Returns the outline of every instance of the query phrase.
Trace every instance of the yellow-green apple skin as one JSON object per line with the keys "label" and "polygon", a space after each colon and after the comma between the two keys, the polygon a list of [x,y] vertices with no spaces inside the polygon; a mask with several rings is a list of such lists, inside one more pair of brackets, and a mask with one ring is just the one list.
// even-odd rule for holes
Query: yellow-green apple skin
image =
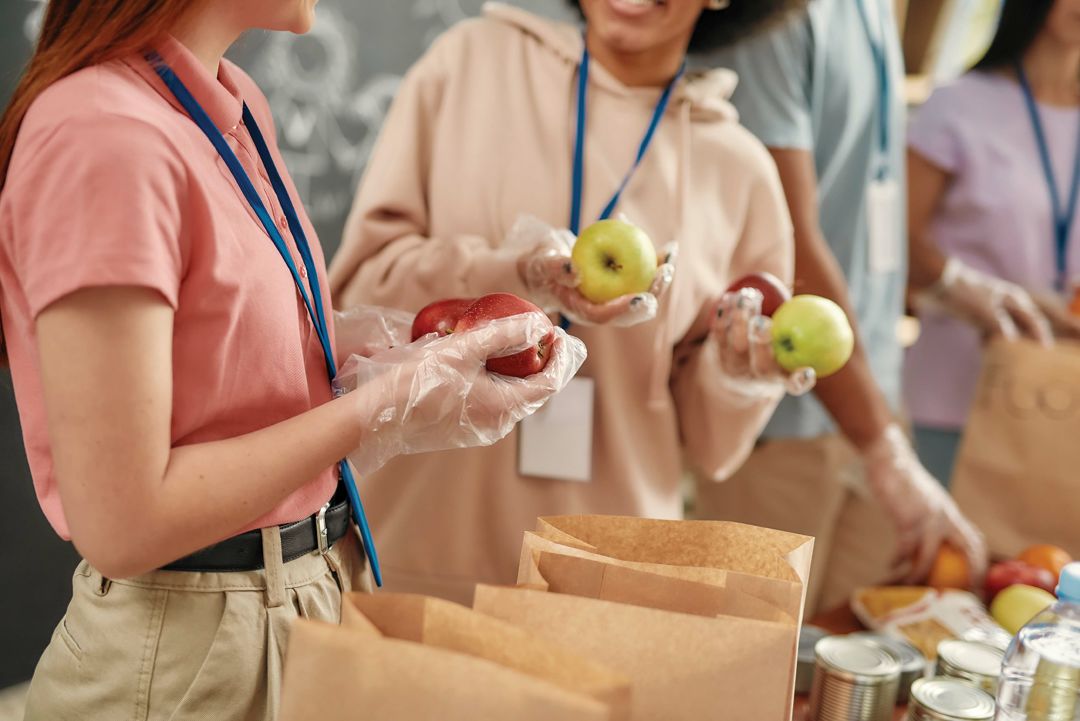
{"label": "yellow-green apple skin", "polygon": [[657,272],[657,257],[655,249],[647,234],[639,228],[624,221],[608,219],[596,222],[583,230],[573,246],[571,259],[578,272],[580,283],[577,290],[588,300],[598,304],[626,295],[647,292],[650,288]]}
{"label": "yellow-green apple skin", "polygon": [[789,373],[807,367],[813,368],[818,378],[824,378],[840,370],[849,360],[854,348],[854,333],[845,313],[834,301],[818,296],[805,294],[795,296],[780,306],[772,316],[772,342],[774,354],[779,365]]}
{"label": "yellow-green apple skin", "polygon": [[1043,589],[1021,584],[1016,584],[1008,587],[997,594],[991,604],[990,609],[991,616],[1007,631],[1013,635],[1017,634],[1021,628],[1036,616],[1056,601],[1055,597]]}

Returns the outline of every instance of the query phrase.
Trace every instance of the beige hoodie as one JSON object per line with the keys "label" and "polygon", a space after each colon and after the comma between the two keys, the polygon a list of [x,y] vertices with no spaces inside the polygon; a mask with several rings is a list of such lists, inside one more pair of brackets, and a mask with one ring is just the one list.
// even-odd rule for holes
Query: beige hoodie
{"label": "beige hoodie", "polygon": [[[594,513],[680,518],[682,448],[696,471],[720,480],[745,458],[778,399],[748,399],[721,384],[714,343],[692,344],[684,338],[706,304],[742,274],[763,269],[790,281],[793,263],[792,230],[776,171],[765,149],[741,126],[726,99],[736,83],[730,71],[716,71],[680,82],[653,142],[616,209],[647,231],[658,247],[676,239],[681,246],[675,280],[656,320],[632,328],[576,327],[572,330],[588,345],[589,357],[580,375],[596,379],[591,482],[584,483],[518,476],[516,432],[493,447],[402,457],[360,483],[389,588],[433,593],[468,602],[475,582],[513,582],[522,534],[539,515]],[[514,261],[496,250],[519,215],[530,214],[560,228],[568,225],[576,75],[582,48],[581,31],[507,6],[488,4],[483,18],[461,23],[444,34],[408,73],[394,102],[362,182],[329,276],[337,307],[366,303],[416,310],[437,299],[505,291],[527,296]],[[595,61],[591,66],[582,224],[594,221],[630,165],[659,96],[659,89],[627,88]]]}

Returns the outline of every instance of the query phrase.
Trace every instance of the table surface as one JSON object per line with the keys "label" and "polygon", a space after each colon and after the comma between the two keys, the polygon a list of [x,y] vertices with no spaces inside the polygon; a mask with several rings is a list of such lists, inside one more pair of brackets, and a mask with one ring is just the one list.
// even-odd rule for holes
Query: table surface
{"label": "table surface", "polygon": [[[864,630],[864,628],[856,618],[849,607],[845,606],[820,614],[812,619],[809,623],[836,634],[844,634]],[[793,721],[809,721],[808,699],[804,696],[798,696],[795,702],[793,717]],[[906,712],[905,707],[899,707],[894,714],[894,721],[902,721]]]}

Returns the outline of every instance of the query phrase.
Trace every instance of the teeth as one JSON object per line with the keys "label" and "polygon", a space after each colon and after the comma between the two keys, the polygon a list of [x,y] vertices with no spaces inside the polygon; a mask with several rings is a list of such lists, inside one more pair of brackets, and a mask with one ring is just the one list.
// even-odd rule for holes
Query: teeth
{"label": "teeth", "polygon": [[658,4],[658,0],[622,0],[625,4],[640,7],[653,6]]}

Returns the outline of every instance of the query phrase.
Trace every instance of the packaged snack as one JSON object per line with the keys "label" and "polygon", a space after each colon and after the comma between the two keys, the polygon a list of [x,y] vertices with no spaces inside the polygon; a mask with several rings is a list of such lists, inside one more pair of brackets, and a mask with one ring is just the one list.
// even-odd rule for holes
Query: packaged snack
{"label": "packaged snack", "polygon": [[936,590],[928,587],[869,587],[856,590],[851,601],[852,610],[858,619],[870,629],[901,639],[915,646],[930,660],[936,659],[938,646],[943,640],[958,639],[981,642],[1004,650],[1012,638],[994,621],[977,597],[969,592],[951,589]]}

